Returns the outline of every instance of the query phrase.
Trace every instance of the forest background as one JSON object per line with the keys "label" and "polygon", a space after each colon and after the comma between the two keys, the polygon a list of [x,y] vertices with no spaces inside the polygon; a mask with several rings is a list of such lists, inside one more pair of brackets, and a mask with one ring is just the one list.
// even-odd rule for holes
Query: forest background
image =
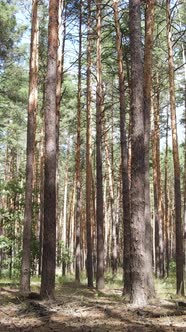
{"label": "forest background", "polygon": [[[98,137],[97,114],[98,54],[97,7],[93,3],[91,13],[84,1],[76,2],[64,1],[61,13],[62,22],[59,37],[59,44],[61,48],[61,78],[62,86],[59,98],[59,143],[57,147],[57,173],[56,254],[57,274],[75,273],[76,281],[80,281],[80,271],[86,270],[88,241],[87,236],[87,204],[90,213],[93,275],[96,275],[97,248],[96,233],[98,216],[96,206],[98,206],[99,184],[97,176],[98,164]],[[185,99],[186,76],[185,53],[185,1],[156,1],[155,6],[152,71],[150,153],[149,162],[150,166],[149,175],[151,207],[151,219],[153,246],[153,268],[156,277],[163,278],[176,270],[177,282],[179,278],[177,249],[179,242],[185,250],[184,228],[186,199]],[[1,226],[0,231],[0,278],[20,278],[23,253],[23,235],[25,212],[25,197],[26,179],[25,174],[27,155],[26,150],[29,74],[31,16],[34,14],[30,2],[16,1],[0,1],[0,120],[0,191]],[[131,148],[133,121],[131,117],[132,82],[130,34],[128,0],[118,4],[119,19],[115,21],[114,1],[102,1],[102,35],[100,40],[101,54],[101,86],[102,102],[101,118],[102,182],[102,212],[104,216],[103,234],[104,238],[104,266],[115,275],[118,269],[123,267],[123,249],[126,232],[123,231],[123,209],[124,189],[122,177],[122,170],[120,100],[120,90],[118,76],[118,62],[116,41],[117,31],[116,21],[119,26],[125,80],[123,84],[125,96],[125,126],[129,188],[132,184],[131,171]],[[41,275],[42,265],[44,209],[44,177],[45,151],[44,147],[45,127],[46,87],[48,47],[48,1],[38,1],[39,34],[38,53],[37,111],[35,115],[36,125],[35,129],[32,191],[32,215],[30,253],[30,275]],[[174,129],[171,120],[171,101],[172,91],[170,73],[170,48],[167,27],[171,29],[171,40],[175,95],[177,118],[176,122],[179,140],[177,166],[180,171],[180,196],[181,232],[178,239],[175,203],[175,151],[172,147],[172,133]],[[92,108],[89,120],[87,119],[87,67],[91,70],[91,100]],[[142,53],[145,46],[146,2],[141,1]],[[91,169],[87,169],[87,134],[88,130],[90,135],[89,145],[91,160]],[[177,292],[182,292],[183,272],[180,284],[177,283]],[[90,188],[90,201],[87,203],[87,185],[88,180]],[[170,15],[166,14],[170,5]]]}

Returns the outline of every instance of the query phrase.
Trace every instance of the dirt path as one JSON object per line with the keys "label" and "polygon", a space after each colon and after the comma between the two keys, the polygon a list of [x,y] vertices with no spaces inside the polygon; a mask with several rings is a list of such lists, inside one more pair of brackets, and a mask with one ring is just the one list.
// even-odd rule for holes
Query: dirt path
{"label": "dirt path", "polygon": [[5,288],[1,288],[0,301],[0,331],[4,332],[9,331],[56,332],[62,331],[67,332],[75,331],[94,332],[114,332],[125,331],[129,332],[180,331],[186,331],[186,307],[179,307],[173,302],[162,300],[142,309],[134,309],[125,303],[121,296],[121,290],[105,290],[104,293],[97,293],[96,290],[89,290],[84,287],[77,288],[72,284],[67,284],[57,290],[56,301],[51,301],[21,300],[16,290]]}

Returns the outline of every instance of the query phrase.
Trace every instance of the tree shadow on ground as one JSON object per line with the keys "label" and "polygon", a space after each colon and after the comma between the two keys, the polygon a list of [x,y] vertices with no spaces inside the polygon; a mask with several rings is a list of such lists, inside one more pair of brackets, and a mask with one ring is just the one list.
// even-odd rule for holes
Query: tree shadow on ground
{"label": "tree shadow on ground", "polygon": [[[9,326],[8,324],[0,323],[0,331],[3,332],[9,331],[20,332],[61,332],[59,331],[66,332],[114,332],[173,332],[184,332],[186,328],[176,327],[172,327],[164,326],[157,324],[138,322],[119,316],[115,313],[110,311],[109,314],[107,312],[107,321],[97,320],[91,324],[83,320],[79,321],[75,318],[62,319],[62,321],[58,322],[50,316],[46,316],[45,318],[41,318],[37,326],[29,326],[29,322],[21,324],[19,323],[17,327],[15,323],[10,322]],[[120,323],[115,323],[115,319],[120,321]],[[110,318],[112,318],[113,322],[110,322]],[[91,315],[90,317],[90,323],[91,321]]]}
{"label": "tree shadow on ground", "polygon": [[[12,313],[8,306],[0,305],[0,332],[10,331],[21,332],[74,332],[144,332],[182,332],[186,331],[186,327],[182,327],[182,321],[186,320],[186,314],[185,310],[179,310],[174,304],[170,304],[157,306],[151,306],[141,309],[136,309],[127,306],[122,297],[118,301],[117,298],[103,292],[98,292],[94,289],[89,289],[84,285],[78,285],[72,282],[69,282],[57,287],[56,297],[56,301],[47,301],[25,300],[17,302],[17,293],[11,293],[12,295],[9,299],[10,309],[12,304]],[[180,320],[176,321],[176,316]],[[168,323],[168,318],[171,321]]]}

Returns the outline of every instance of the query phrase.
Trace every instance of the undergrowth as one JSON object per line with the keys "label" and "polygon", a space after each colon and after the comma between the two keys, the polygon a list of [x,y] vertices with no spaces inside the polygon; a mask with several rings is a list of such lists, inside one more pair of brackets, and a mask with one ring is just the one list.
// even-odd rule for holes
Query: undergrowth
{"label": "undergrowth", "polygon": [[[170,271],[169,276],[162,279],[155,278],[155,286],[156,294],[158,298],[171,299],[177,299],[181,297],[176,296],[176,281],[175,264],[171,264],[171,268]],[[123,287],[123,273],[122,269],[118,269],[118,273],[114,275],[109,271],[105,271],[105,290],[103,290],[103,293],[96,291],[95,286],[94,288],[95,292],[95,296],[100,297],[106,294],[105,292],[112,297],[117,300],[117,299],[121,298],[122,291]],[[86,274],[84,271],[81,275],[81,284],[76,283],[74,279],[74,275],[68,273],[66,276],[56,275],[56,290],[61,289],[64,285],[72,288],[78,288],[80,289],[87,288],[87,281]],[[0,278],[0,287],[5,287],[5,286],[17,288],[19,287],[19,279],[15,278],[9,279],[11,278],[2,277],[4,278]],[[31,285],[32,291],[39,292],[41,278],[37,276],[33,276],[31,279]],[[96,286],[95,280],[93,285]]]}

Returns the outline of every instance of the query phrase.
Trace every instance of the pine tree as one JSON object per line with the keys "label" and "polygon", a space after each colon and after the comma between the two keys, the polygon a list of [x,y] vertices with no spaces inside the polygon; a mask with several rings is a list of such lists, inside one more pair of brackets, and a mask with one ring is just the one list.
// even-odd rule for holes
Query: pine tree
{"label": "pine tree", "polygon": [[180,172],[180,167],[178,145],[177,127],[176,112],[176,103],[175,92],[174,73],[174,69],[173,50],[171,38],[171,17],[170,4],[170,0],[166,0],[166,7],[167,29],[167,40],[168,54],[169,76],[169,83],[170,105],[171,120],[172,136],[173,156],[174,166],[174,184],[175,206],[175,211],[176,233],[176,268],[177,290],[177,294],[184,295],[184,289],[183,268],[184,264],[183,245],[183,237],[181,207],[181,195]]}
{"label": "pine tree", "polygon": [[148,288],[149,292],[148,297],[154,296],[155,291],[153,282],[152,259],[152,250],[153,252],[152,243],[153,243],[152,238],[151,214],[150,207],[150,172],[149,167],[150,135],[150,126],[151,112],[152,78],[152,59],[153,41],[155,6],[155,0],[146,0],[145,17],[145,38],[144,61],[144,115],[145,137],[145,213],[146,235],[146,246],[147,268],[147,274],[146,272]]}
{"label": "pine tree", "polygon": [[33,193],[34,157],[35,143],[36,121],[36,115],[38,100],[38,38],[38,0],[33,0],[32,5],[32,27],[31,36],[30,59],[29,88],[28,114],[27,129],[27,153],[26,176],[25,201],[24,228],[23,235],[23,252],[21,274],[20,290],[21,294],[26,295],[30,292],[30,273],[31,241],[31,234],[32,212],[32,197]]}
{"label": "pine tree", "polygon": [[87,242],[87,261],[86,265],[87,271],[88,287],[93,287],[93,273],[92,250],[92,219],[91,210],[92,176],[92,164],[91,159],[92,155],[91,140],[91,104],[92,100],[91,85],[91,7],[92,1],[88,0],[88,7],[87,30],[87,79],[86,112],[86,119],[87,123],[86,134],[86,220]]}
{"label": "pine tree", "polygon": [[141,38],[141,27],[140,0],[129,0],[129,15],[131,62],[131,102],[132,122],[131,145],[132,150],[131,181],[131,300],[134,305],[143,306],[147,304],[148,296],[148,286],[146,282],[146,275],[147,265],[145,245],[146,240],[145,237],[146,235],[145,218],[145,165],[144,118],[144,105],[143,72],[143,58]]}
{"label": "pine tree", "polygon": [[123,60],[122,39],[119,23],[118,6],[117,1],[113,1],[114,17],[115,26],[116,34],[116,44],[118,63],[119,90],[120,110],[120,129],[121,151],[122,175],[122,186],[123,194],[122,198],[123,206],[123,217],[124,239],[124,294],[130,295],[131,287],[130,264],[130,236],[131,238],[130,229],[130,198],[129,189],[128,166],[128,157],[126,133],[126,112],[125,89],[125,84]]}
{"label": "pine tree", "polygon": [[98,290],[104,289],[104,233],[103,235],[104,229],[104,223],[103,200],[103,185],[102,162],[102,123],[103,101],[102,78],[101,51],[101,6],[102,4],[100,0],[96,0],[96,12],[97,22],[96,26],[97,36],[97,76],[96,99],[96,188],[97,192],[96,199],[96,208],[97,230],[97,267],[96,286]]}
{"label": "pine tree", "polygon": [[76,214],[75,218],[76,222],[76,262],[75,275],[75,279],[79,284],[80,280],[80,267],[81,251],[80,247],[81,239],[81,222],[80,224],[81,216],[81,162],[80,158],[81,146],[81,92],[82,94],[81,87],[81,77],[82,57],[82,53],[81,55],[82,49],[82,1],[80,0],[79,5],[79,47],[78,68],[78,84],[77,105],[77,132],[76,153]]}
{"label": "pine tree", "polygon": [[41,295],[44,297],[54,297],[55,281],[56,249],[56,96],[57,74],[57,62],[58,40],[58,20],[59,0],[50,0],[49,5],[49,15],[48,38],[48,53],[47,76],[45,99],[45,167],[44,190],[44,224],[43,247],[42,273],[41,278]]}

